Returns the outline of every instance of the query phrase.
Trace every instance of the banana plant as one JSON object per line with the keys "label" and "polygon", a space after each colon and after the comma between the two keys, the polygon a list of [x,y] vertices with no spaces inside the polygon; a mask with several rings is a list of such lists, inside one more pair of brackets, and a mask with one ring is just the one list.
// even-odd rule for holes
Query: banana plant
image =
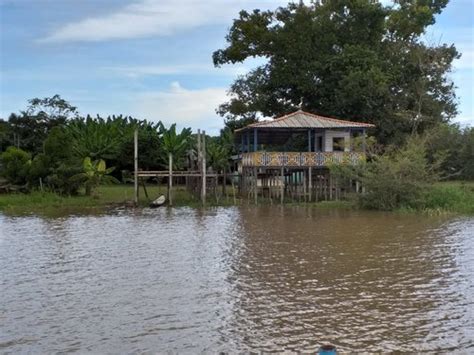
{"label": "banana plant", "polygon": [[169,129],[163,128],[162,141],[161,150],[162,158],[166,163],[166,168],[167,166],[170,153],[173,157],[173,169],[179,169],[183,167],[188,149],[190,145],[191,141],[191,136],[192,132],[190,128],[184,128],[179,135],[176,131],[176,124],[172,124]]}
{"label": "banana plant", "polygon": [[78,181],[84,184],[85,188],[85,192],[87,196],[90,196],[95,189],[101,184],[110,183],[120,183],[117,179],[109,174],[115,169],[115,167],[107,168],[105,161],[101,159],[92,161],[90,157],[86,157],[83,161],[83,172],[75,175],[71,177],[72,181]]}

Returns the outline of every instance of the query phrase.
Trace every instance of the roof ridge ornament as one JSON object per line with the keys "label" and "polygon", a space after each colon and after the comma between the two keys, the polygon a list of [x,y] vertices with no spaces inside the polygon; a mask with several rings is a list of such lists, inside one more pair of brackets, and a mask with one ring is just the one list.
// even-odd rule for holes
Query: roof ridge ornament
{"label": "roof ridge ornament", "polygon": [[298,105],[298,111],[304,111],[302,110],[303,106],[303,96],[302,98],[301,96],[300,101]]}

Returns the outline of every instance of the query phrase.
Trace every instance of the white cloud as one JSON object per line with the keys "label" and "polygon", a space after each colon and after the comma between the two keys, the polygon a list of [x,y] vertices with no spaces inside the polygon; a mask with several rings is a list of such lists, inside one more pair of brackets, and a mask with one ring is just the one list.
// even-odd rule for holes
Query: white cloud
{"label": "white cloud", "polygon": [[251,65],[241,65],[223,66],[219,68],[215,68],[211,63],[207,64],[187,64],[165,65],[154,65],[132,66],[115,66],[103,67],[104,70],[123,76],[131,78],[138,78],[148,76],[176,75],[179,74],[206,74],[227,75],[234,76],[246,74],[251,69]]}
{"label": "white cloud", "polygon": [[244,7],[258,7],[258,5],[266,5],[273,8],[283,4],[282,0],[273,1],[219,0],[138,0],[117,11],[101,17],[90,17],[65,25],[39,41],[41,42],[88,41],[100,41],[118,39],[126,39],[150,36],[164,36],[173,34],[180,31],[187,30],[208,24],[229,23],[231,19],[238,16],[238,11]]}
{"label": "white cloud", "polygon": [[215,109],[227,99],[226,88],[207,88],[192,90],[184,88],[177,82],[172,82],[168,90],[163,91],[140,93],[136,99],[134,112],[139,116],[154,121],[160,120],[166,124],[177,123],[179,127],[188,127],[206,129],[213,133],[217,133],[219,128],[223,126],[222,119],[216,114]]}

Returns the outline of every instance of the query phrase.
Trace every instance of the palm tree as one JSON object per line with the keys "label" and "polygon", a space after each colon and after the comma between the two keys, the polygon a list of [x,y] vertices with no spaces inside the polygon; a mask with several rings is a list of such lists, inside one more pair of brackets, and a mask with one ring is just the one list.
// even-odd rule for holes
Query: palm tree
{"label": "palm tree", "polygon": [[117,179],[109,174],[115,169],[115,167],[107,168],[105,161],[101,159],[92,161],[90,157],[86,157],[83,162],[83,172],[75,175],[71,177],[71,181],[79,181],[83,183],[85,187],[87,196],[91,195],[94,189],[102,183],[120,183]]}

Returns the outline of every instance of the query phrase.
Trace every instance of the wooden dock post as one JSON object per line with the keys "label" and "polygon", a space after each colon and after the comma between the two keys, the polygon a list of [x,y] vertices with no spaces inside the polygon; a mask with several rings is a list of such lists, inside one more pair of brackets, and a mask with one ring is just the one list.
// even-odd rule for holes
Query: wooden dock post
{"label": "wooden dock post", "polygon": [[281,167],[281,175],[280,192],[280,201],[282,205],[284,201],[284,196],[285,182],[284,171],[284,167]]}
{"label": "wooden dock post", "polygon": [[134,202],[136,207],[138,204],[138,193],[139,195],[138,188],[138,130],[137,128],[134,132]]}
{"label": "wooden dock post", "polygon": [[204,129],[201,136],[202,140],[201,148],[202,166],[201,171],[202,181],[201,194],[201,198],[203,205],[206,203],[206,152],[205,137],[205,133]]}
{"label": "wooden dock post", "polygon": [[253,179],[254,191],[254,195],[255,205],[257,205],[258,199],[258,176],[257,169],[255,166],[253,169]]}
{"label": "wooden dock post", "polygon": [[312,184],[312,167],[309,167],[308,170],[308,180],[309,198],[309,202],[312,202],[313,187]]}
{"label": "wooden dock post", "polygon": [[172,206],[172,185],[173,167],[173,157],[171,153],[169,153],[169,167],[168,186],[168,196],[169,206]]}

